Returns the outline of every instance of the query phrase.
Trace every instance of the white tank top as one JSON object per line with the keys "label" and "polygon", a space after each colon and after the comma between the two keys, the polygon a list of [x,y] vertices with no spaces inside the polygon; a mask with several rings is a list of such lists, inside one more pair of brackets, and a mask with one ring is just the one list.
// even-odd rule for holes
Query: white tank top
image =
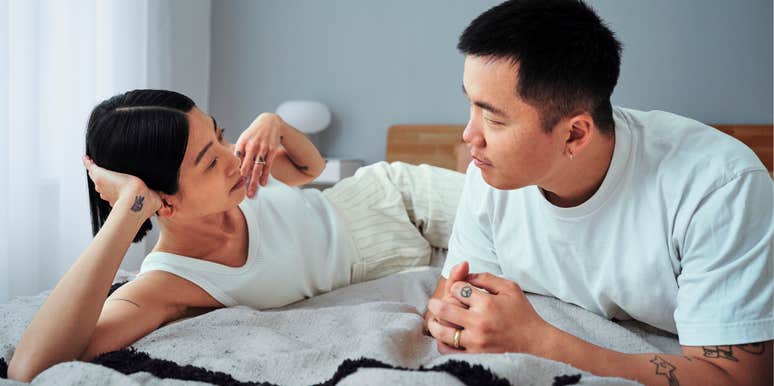
{"label": "white tank top", "polygon": [[249,241],[247,261],[242,267],[231,267],[200,259],[162,252],[152,252],[143,261],[139,275],[152,270],[165,271],[189,280],[203,289],[225,306],[243,305],[258,309],[278,307],[349,284],[351,259],[356,252],[347,230],[336,210],[318,190],[293,188],[271,177],[265,187],[260,187],[253,199],[245,198],[239,205],[246,219]]}

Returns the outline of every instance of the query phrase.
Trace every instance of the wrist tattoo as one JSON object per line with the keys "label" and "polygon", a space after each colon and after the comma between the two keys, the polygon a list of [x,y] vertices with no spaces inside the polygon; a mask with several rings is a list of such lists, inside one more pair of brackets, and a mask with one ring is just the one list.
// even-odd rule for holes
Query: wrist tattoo
{"label": "wrist tattoo", "polygon": [[135,201],[131,208],[131,211],[135,212],[139,212],[143,207],[144,196],[139,195],[135,197]]}
{"label": "wrist tattoo", "polygon": [[656,374],[665,376],[669,382],[669,386],[679,386],[679,382],[674,374],[676,367],[659,356],[657,354],[650,362],[656,365]]}
{"label": "wrist tattoo", "polygon": [[112,300],[119,301],[124,301],[130,303],[138,308],[141,308],[138,304],[130,300],[122,298],[110,298],[106,300],[109,301],[114,301]]}
{"label": "wrist tattoo", "polygon": [[469,298],[472,294],[472,288],[469,286],[464,286],[460,291],[460,295],[465,298]]}

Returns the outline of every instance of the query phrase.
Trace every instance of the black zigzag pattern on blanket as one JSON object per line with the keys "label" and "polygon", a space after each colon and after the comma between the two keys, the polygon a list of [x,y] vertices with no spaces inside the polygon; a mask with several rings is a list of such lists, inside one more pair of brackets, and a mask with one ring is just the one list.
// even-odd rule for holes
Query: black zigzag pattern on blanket
{"label": "black zigzag pattern on blanket", "polygon": [[130,347],[125,349],[109,352],[94,358],[92,362],[115,370],[127,375],[138,372],[148,372],[159,378],[170,378],[189,381],[199,381],[218,385],[239,386],[277,386],[271,383],[259,382],[239,382],[226,373],[209,371],[203,368],[189,365],[182,366],[172,361],[151,358],[148,354]]}
{"label": "black zigzag pattern on blanket", "polygon": [[125,284],[129,282],[128,281],[124,281],[122,282],[117,282],[112,284],[109,290],[109,292],[107,296],[108,297],[116,290]]}
{"label": "black zigzag pattern on blanket", "polygon": [[[159,378],[170,378],[211,383],[219,385],[238,386],[274,386],[274,384],[263,382],[239,382],[229,375],[221,372],[215,372],[191,365],[181,366],[171,361],[151,358],[147,353],[141,352],[133,348],[128,348],[103,354],[91,361],[128,375],[137,372],[148,372]],[[371,368],[393,369],[407,371],[424,371],[446,372],[460,380],[463,384],[472,385],[511,386],[507,380],[499,377],[481,365],[472,365],[464,361],[451,360],[439,365],[427,368],[412,369],[393,366],[370,358],[361,358],[356,360],[347,359],[341,363],[331,379],[313,386],[329,386],[336,385],[343,379],[360,369]]]}
{"label": "black zigzag pattern on blanket", "polygon": [[[147,354],[131,347],[106,353],[94,358],[92,362],[115,370],[127,375],[138,372],[148,372],[159,378],[170,378],[184,380],[204,382],[218,385],[239,386],[277,386],[266,382],[244,382],[238,381],[228,374],[221,372],[215,372],[199,367],[188,365],[182,366],[174,362],[166,360],[152,358]],[[355,360],[347,359],[341,363],[331,379],[313,386],[330,386],[338,384],[341,380],[361,369],[371,368],[392,369],[406,371],[425,371],[446,372],[455,377],[466,385],[477,385],[510,386],[507,380],[499,377],[481,365],[472,365],[464,361],[450,360],[442,364],[428,368],[422,367],[414,369],[393,366],[370,358],[362,358]],[[0,358],[0,378],[7,379],[7,364],[4,358]],[[113,283],[110,289],[108,296],[127,282]]]}
{"label": "black zigzag pattern on blanket", "polygon": [[329,386],[336,385],[340,381],[358,370],[362,368],[375,368],[425,372],[431,371],[438,372],[446,372],[460,380],[464,384],[469,386],[480,385],[505,386],[511,386],[510,382],[505,379],[499,377],[489,370],[478,364],[474,365],[463,361],[451,360],[439,365],[427,368],[423,366],[417,369],[413,369],[391,365],[369,358],[361,358],[356,360],[348,359],[341,363],[331,379],[327,381],[313,386]]}

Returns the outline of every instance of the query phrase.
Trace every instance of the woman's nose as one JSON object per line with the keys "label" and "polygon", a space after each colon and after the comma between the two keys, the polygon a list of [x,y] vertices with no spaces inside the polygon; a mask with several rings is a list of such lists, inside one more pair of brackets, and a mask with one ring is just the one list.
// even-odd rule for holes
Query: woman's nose
{"label": "woman's nose", "polygon": [[242,159],[241,158],[236,156],[233,152],[229,152],[229,157],[228,155],[230,162],[228,172],[228,176],[232,176],[236,173],[240,173],[241,167],[241,163]]}

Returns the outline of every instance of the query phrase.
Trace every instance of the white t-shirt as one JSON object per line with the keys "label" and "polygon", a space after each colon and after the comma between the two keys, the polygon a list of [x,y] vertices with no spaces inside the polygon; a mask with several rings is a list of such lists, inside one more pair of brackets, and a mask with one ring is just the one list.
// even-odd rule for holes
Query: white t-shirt
{"label": "white t-shirt", "polygon": [[146,257],[141,267],[140,275],[150,270],[160,270],[172,273],[189,280],[203,289],[225,306],[243,305],[258,309],[278,307],[346,285],[350,282],[351,260],[356,253],[344,225],[335,209],[318,190],[293,188],[271,177],[266,186],[259,188],[254,199],[245,198],[239,205],[246,219],[249,239],[248,255],[245,265],[236,268],[200,259],[162,252],[153,252]]}
{"label": "white t-shirt", "polygon": [[471,272],[491,272],[516,282],[524,291],[553,296],[606,317],[622,320],[632,318],[679,335],[680,344],[690,346],[743,344],[774,339],[772,252],[774,185],[765,167],[750,149],[735,139],[696,121],[661,111],[643,112],[615,107],[615,146],[611,165],[599,190],[587,201],[576,207],[560,208],[549,203],[536,185],[514,190],[498,190],[486,184],[477,166],[469,166],[442,276],[446,277],[455,264],[468,260]]}

